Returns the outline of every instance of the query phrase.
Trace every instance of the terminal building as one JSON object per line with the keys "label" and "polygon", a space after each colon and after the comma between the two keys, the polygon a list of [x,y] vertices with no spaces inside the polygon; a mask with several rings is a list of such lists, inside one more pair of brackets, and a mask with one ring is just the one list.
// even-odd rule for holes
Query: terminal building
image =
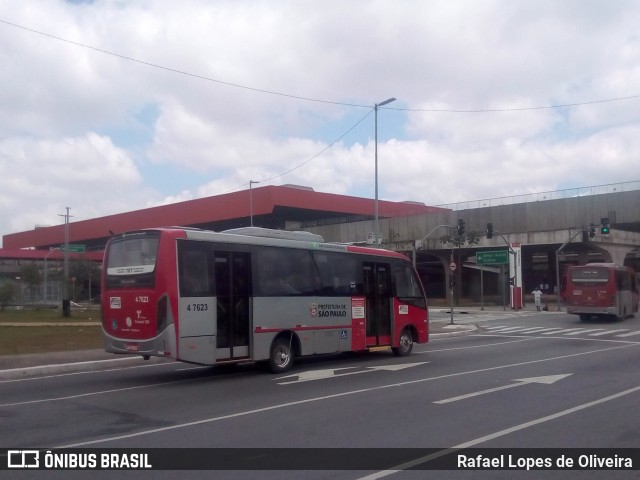
{"label": "terminal building", "polygon": [[[519,309],[527,293],[538,287],[551,296],[557,291],[565,269],[570,265],[600,261],[628,265],[640,272],[640,181],[442,206],[430,206],[413,202],[378,201],[379,235],[375,234],[375,201],[371,199],[316,192],[309,188],[290,185],[260,187],[237,192],[5,235],[0,253],[0,280],[18,282],[23,303],[55,302],[60,294],[60,274],[65,255],[73,267],[70,271],[75,299],[82,300],[96,291],[95,278],[90,290],[91,275],[85,274],[87,262],[101,263],[104,246],[111,235],[127,231],[164,226],[182,226],[219,231],[249,226],[289,230],[306,230],[320,235],[328,242],[374,244],[377,237],[381,247],[403,252],[413,259],[432,303],[443,302],[500,304]],[[45,284],[25,286],[24,270],[29,264],[47,278]]]}
{"label": "terminal building", "polygon": [[[0,250],[0,280],[15,282],[23,303],[57,303],[63,293],[61,284],[66,244],[71,300],[81,300],[90,296],[87,269],[84,259],[101,265],[104,247],[111,235],[133,230],[166,226],[182,226],[218,231],[249,226],[288,230],[298,230],[320,225],[347,223],[374,219],[375,204],[372,199],[317,192],[310,188],[292,185],[260,187],[238,192],[149,208],[97,218],[3,235],[3,246]],[[379,201],[379,218],[389,218],[436,213],[442,209],[413,202]],[[41,284],[26,283],[25,267],[35,267],[40,273]],[[92,293],[98,292],[94,284],[99,281],[99,276],[93,273]]]}

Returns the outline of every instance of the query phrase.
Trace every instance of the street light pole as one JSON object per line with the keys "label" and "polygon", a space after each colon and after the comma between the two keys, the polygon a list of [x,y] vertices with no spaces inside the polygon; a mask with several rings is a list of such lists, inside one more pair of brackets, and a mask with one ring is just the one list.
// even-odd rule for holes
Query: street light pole
{"label": "street light pole", "polygon": [[260,183],[261,182],[257,181],[250,180],[250,226],[253,226],[253,202],[252,189],[252,185]]}
{"label": "street light pole", "polygon": [[63,311],[63,316],[67,317],[70,315],[70,311],[69,288],[68,284],[69,278],[68,279],[69,271],[68,255],[69,247],[69,227],[70,207],[66,207],[66,214],[58,214],[59,216],[63,216],[65,220],[64,235],[64,288]]}
{"label": "street light pole", "polygon": [[382,102],[374,105],[375,117],[375,147],[374,145],[375,151],[375,214],[374,235],[376,246],[379,242],[379,208],[378,201],[379,203],[378,194],[378,128],[377,124],[378,108],[382,106],[386,105],[396,100],[396,98],[390,98]]}
{"label": "street light pole", "polygon": [[441,228],[447,227],[448,228],[457,228],[452,225],[438,225],[430,231],[421,239],[414,242],[413,250],[412,261],[414,268],[417,266],[416,251],[422,248],[425,241],[432,233]]}

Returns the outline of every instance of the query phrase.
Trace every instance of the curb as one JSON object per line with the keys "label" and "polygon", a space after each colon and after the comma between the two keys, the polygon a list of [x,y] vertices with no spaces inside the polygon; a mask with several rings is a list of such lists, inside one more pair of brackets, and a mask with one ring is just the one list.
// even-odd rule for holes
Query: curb
{"label": "curb", "polygon": [[478,327],[475,325],[466,324],[468,325],[447,325],[440,328],[446,329],[450,329],[451,331],[444,332],[440,333],[430,333],[429,336],[430,339],[439,339],[444,338],[461,336],[468,335],[477,331]]}
{"label": "curb", "polygon": [[92,360],[76,362],[13,368],[10,369],[0,370],[0,381],[7,381],[23,379],[28,379],[35,376],[50,375],[73,374],[109,369],[126,366],[136,366],[149,365],[161,362],[166,359],[152,357],[152,359],[146,360],[139,356],[132,356],[130,357],[109,359],[107,360]]}

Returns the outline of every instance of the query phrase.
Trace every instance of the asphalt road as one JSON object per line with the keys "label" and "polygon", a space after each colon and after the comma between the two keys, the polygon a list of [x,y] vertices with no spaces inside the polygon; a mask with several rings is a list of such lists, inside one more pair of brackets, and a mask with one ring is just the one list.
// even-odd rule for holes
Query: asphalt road
{"label": "asphalt road", "polygon": [[[576,448],[578,453],[589,448],[640,448],[640,322],[638,317],[614,322],[579,322],[576,317],[560,313],[508,312],[456,313],[456,322],[476,325],[479,329],[470,335],[439,339],[416,347],[412,356],[398,359],[387,353],[329,356],[303,361],[285,376],[274,376],[254,366],[213,369],[178,363],[161,362],[114,367],[98,371],[59,373],[0,382],[0,448],[133,448],[305,448],[309,451],[278,451],[292,464],[310,454],[317,459],[314,471],[190,471],[179,474],[181,478],[397,478],[548,478],[637,478],[638,471],[616,471],[597,469],[585,471],[548,470],[432,471],[384,471],[375,463],[393,451],[427,465],[438,457],[408,449],[487,448],[489,452],[506,452],[508,448],[526,448],[529,456],[543,448]],[[364,470],[327,470],[336,452],[330,449],[362,448]],[[87,471],[11,471],[0,472],[3,478],[41,478],[86,478]],[[91,472],[91,478],[176,478],[177,472],[164,470],[149,472]],[[448,322],[449,313],[432,311],[432,322]],[[199,455],[215,455],[214,451],[199,451]]]}

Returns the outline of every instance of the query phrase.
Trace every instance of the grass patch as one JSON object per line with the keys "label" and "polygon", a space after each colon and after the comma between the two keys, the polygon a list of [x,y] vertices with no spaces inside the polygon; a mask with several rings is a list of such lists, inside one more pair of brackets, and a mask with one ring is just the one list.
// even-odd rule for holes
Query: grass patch
{"label": "grass patch", "polygon": [[65,322],[71,323],[80,321],[84,322],[89,321],[93,321],[100,322],[101,316],[99,306],[92,309],[72,309],[70,317],[63,317],[61,309],[54,308],[30,309],[14,310],[16,309],[5,309],[5,311],[0,313],[0,323],[54,322],[54,323]]}
{"label": "grass patch", "polygon": [[0,355],[11,355],[33,353],[41,353],[90,349],[104,349],[100,326],[90,327],[83,326],[45,327],[16,327],[6,326],[0,328]]}
{"label": "grass patch", "polygon": [[[91,349],[104,349],[104,344],[101,336],[100,317],[100,309],[96,307],[92,309],[72,309],[70,317],[64,317],[60,308],[27,309],[18,310],[8,309],[0,313],[0,355],[30,354]],[[43,326],[10,326],[6,324],[18,324],[22,323],[43,323]],[[78,322],[96,322],[96,326],[89,326],[73,325]],[[64,324],[64,326],[45,326],[46,323]]]}

